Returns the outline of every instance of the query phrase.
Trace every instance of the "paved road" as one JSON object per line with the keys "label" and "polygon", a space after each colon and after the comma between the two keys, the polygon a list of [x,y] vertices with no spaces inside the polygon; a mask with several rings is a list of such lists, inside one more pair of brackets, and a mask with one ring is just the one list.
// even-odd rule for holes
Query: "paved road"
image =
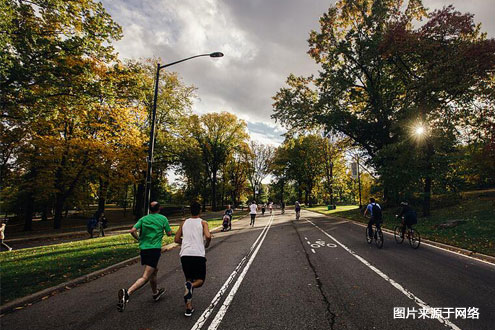
{"label": "paved road", "polygon": [[[225,329],[446,329],[493,329],[495,324],[495,266],[425,245],[414,251],[407,244],[397,245],[391,236],[386,235],[383,250],[367,244],[364,239],[364,228],[355,224],[304,211],[301,220],[295,222],[293,210],[284,215],[267,216],[258,218],[255,228],[249,228],[247,219],[236,222],[233,232],[217,233],[207,253],[207,279],[204,287],[196,290],[193,301],[196,311],[192,318],[183,317],[183,278],[177,249],[162,255],[159,266],[159,282],[168,291],[162,300],[156,303],[151,300],[149,287],[144,288],[133,295],[125,313],[116,312],[117,289],[128,286],[143,272],[140,265],[129,266],[114,273],[59,294],[21,310],[6,315],[0,319],[2,329]],[[452,314],[446,322],[435,319],[418,319],[420,309],[427,307],[441,308],[444,313],[451,310],[446,308],[479,308],[479,319],[463,319]],[[394,319],[394,306],[416,311],[414,319]]]}

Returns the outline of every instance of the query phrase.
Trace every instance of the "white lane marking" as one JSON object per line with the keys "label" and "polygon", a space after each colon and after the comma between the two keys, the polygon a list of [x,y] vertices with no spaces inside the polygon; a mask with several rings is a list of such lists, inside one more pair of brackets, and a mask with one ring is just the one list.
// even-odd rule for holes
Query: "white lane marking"
{"label": "white lane marking", "polygon": [[267,230],[264,233],[263,237],[253,253],[250,257],[248,262],[239,276],[216,315],[209,327],[208,330],[214,330],[218,328],[230,305],[244,278],[247,273],[259,250],[263,243],[264,239],[265,239],[273,221],[273,216],[269,222]]}
{"label": "white lane marking", "polygon": [[[396,288],[409,298],[415,302],[421,307],[425,309],[429,311],[433,310],[430,306],[411,292],[385,274],[377,268],[369,263],[369,262],[341,243],[336,239],[318,226],[311,221],[306,219],[306,221],[310,223],[334,241],[348,252],[355,257],[364,264],[371,269],[381,277],[387,281]],[[457,330],[462,330],[457,326],[451,322],[447,319],[438,318],[438,321],[446,326],[448,326],[452,329]]]}
{"label": "white lane marking", "polygon": [[257,244],[267,229],[273,216],[271,216],[268,223],[265,226],[260,234],[252,245],[249,251],[241,260],[234,270],[227,279],[223,285],[214,297],[207,309],[201,315],[191,329],[192,330],[197,330],[201,329],[205,322],[206,322],[223,295],[227,290],[233,280],[240,270],[244,264],[248,257],[255,248]]}
{"label": "white lane marking", "polygon": [[314,253],[316,253],[314,249],[312,249],[310,250]]}

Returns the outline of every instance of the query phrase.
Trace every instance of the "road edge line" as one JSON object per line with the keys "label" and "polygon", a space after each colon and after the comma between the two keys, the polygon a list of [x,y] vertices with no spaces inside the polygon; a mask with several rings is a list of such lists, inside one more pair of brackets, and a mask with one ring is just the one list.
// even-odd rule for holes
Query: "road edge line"
{"label": "road edge line", "polygon": [[[358,260],[370,269],[374,271],[378,275],[402,293],[407,297],[415,302],[416,304],[432,313],[432,307],[403,286],[362,257],[342,243],[341,243],[335,238],[310,220],[304,219],[322,232]],[[462,329],[448,319],[438,318],[437,320],[445,326],[447,326],[455,330],[460,330]]]}
{"label": "road edge line", "polygon": [[[421,243],[434,248],[458,255],[464,257],[468,258],[491,265],[491,266],[495,266],[495,257],[465,249],[451,245],[422,238]],[[328,215],[326,214],[311,210],[306,209],[304,210],[321,215],[331,219],[344,220],[363,227],[367,227],[367,225],[363,223],[353,219],[346,218]],[[382,227],[382,231],[388,234],[393,236],[393,231],[389,229]]]}

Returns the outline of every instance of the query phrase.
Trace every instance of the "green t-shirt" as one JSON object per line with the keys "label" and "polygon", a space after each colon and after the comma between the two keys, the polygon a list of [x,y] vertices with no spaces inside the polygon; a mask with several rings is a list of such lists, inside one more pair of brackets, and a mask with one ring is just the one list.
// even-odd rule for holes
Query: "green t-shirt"
{"label": "green t-shirt", "polygon": [[142,250],[146,249],[161,248],[162,244],[162,239],[164,234],[164,230],[167,232],[171,231],[171,229],[167,218],[161,214],[155,213],[157,214],[150,214],[139,219],[137,223],[133,227],[140,230],[139,241],[139,248]]}

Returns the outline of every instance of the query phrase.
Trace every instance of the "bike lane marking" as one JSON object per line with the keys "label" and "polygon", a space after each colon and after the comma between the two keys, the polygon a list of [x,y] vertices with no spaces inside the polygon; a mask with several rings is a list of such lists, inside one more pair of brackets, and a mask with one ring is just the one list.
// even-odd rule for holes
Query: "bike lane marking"
{"label": "bike lane marking", "polygon": [[232,302],[239,288],[249,269],[264,241],[271,226],[273,222],[274,217],[272,216],[268,224],[265,232],[264,230],[264,235],[254,251],[251,255],[248,262],[241,273],[238,278],[216,315],[209,327],[208,330],[214,330],[218,328],[221,322]]}
{"label": "bike lane marking", "polygon": [[201,315],[191,329],[192,330],[197,330],[201,329],[206,322],[225,292],[226,292],[233,280],[242,268],[247,259],[255,249],[259,241],[261,246],[260,239],[263,237],[263,241],[266,235],[262,236],[267,232],[273,220],[274,216],[272,215],[260,234],[250,248],[249,252],[243,257],[234,270],[229,276],[225,282],[215,296],[208,307]]}
{"label": "bike lane marking", "polygon": [[[407,297],[412,300],[421,307],[426,309],[430,314],[433,308],[426,303],[404,287],[377,268],[346,246],[311,221],[307,219],[304,219],[311,224],[331,239],[345,250],[355,257],[365,265],[372,270],[377,274],[384,279],[401,292]],[[459,327],[447,319],[436,318],[439,322],[455,330],[461,330]]]}

